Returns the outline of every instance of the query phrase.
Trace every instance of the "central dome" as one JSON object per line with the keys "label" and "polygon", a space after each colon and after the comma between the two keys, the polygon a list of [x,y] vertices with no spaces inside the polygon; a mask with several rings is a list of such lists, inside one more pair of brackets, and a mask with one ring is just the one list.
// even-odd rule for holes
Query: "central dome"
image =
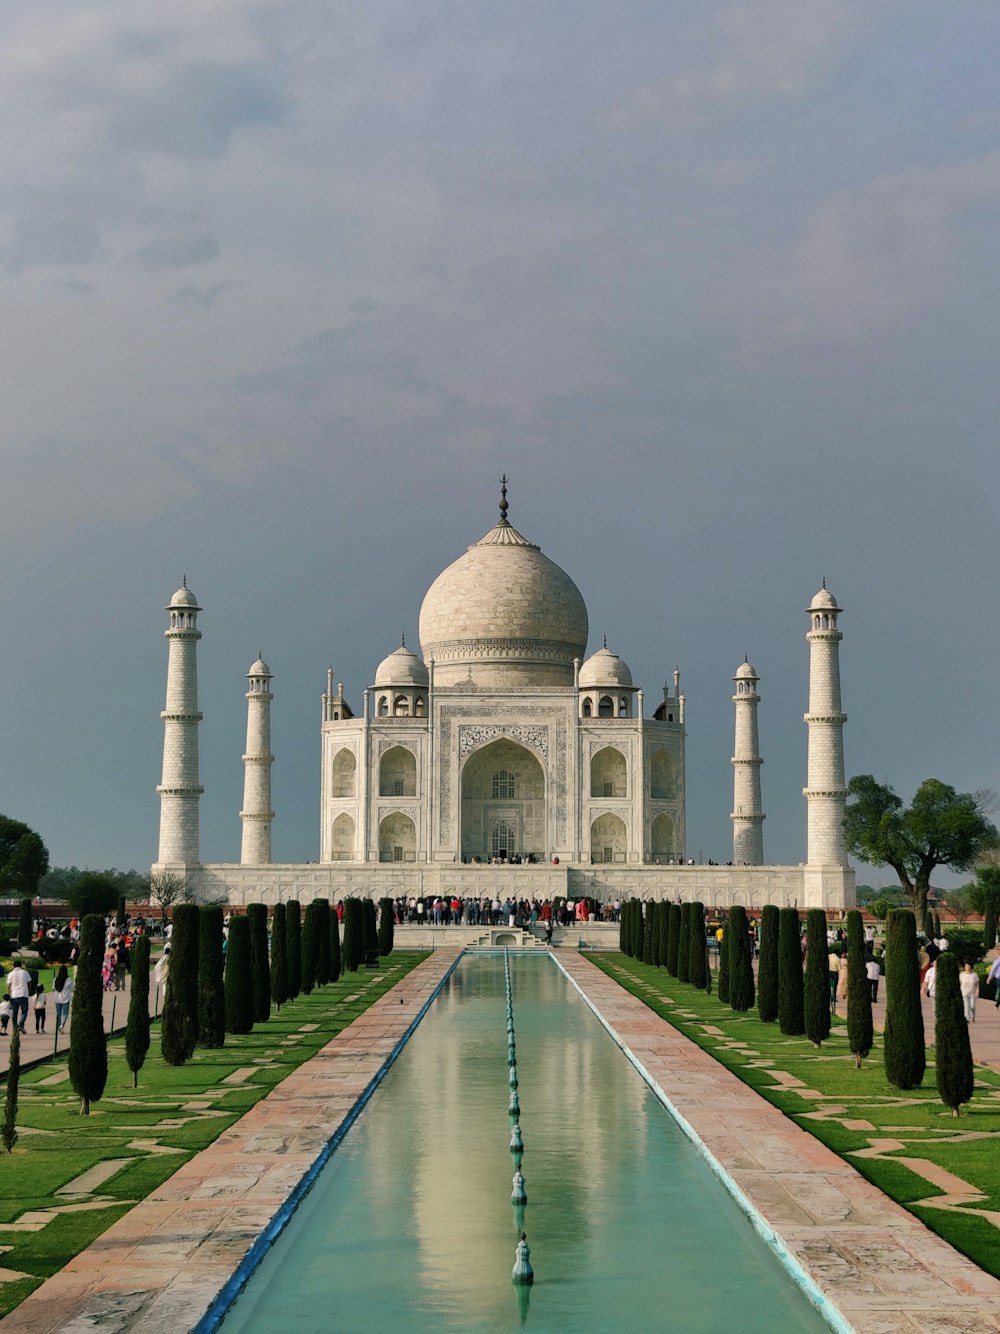
{"label": "central dome", "polygon": [[580,591],[565,572],[511,526],[506,517],[506,498],[501,501],[501,518],[495,527],[438,576],[424,598],[418,621],[423,661],[434,660],[435,686],[573,686],[574,660],[584,656],[588,635],[588,614]]}

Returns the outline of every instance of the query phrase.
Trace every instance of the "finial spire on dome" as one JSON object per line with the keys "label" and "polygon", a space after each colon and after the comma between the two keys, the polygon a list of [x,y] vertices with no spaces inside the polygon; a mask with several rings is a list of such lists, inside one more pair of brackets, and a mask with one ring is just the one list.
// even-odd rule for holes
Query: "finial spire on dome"
{"label": "finial spire on dome", "polygon": [[825,576],[823,576],[822,581],[822,588],[825,590],[827,586]]}
{"label": "finial spire on dome", "polygon": [[606,630],[603,633],[603,647],[606,651],[607,647],[607,635]]}
{"label": "finial spire on dome", "polygon": [[500,517],[499,523],[506,526],[508,522],[507,513],[509,507],[507,499],[507,485],[508,479],[505,473],[501,478],[501,499],[499,503]]}
{"label": "finial spire on dome", "polygon": [[405,629],[401,633],[401,647],[405,649]]}
{"label": "finial spire on dome", "polygon": [[186,572],[182,577],[182,587],[187,589]]}

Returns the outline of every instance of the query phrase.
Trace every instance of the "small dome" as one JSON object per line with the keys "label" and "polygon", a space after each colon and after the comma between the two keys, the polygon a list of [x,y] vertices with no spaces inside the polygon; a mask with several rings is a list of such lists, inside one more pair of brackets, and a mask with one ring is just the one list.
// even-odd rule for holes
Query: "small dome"
{"label": "small dome", "polygon": [[757,680],[759,678],[753,666],[745,659],[743,663],[738,667],[734,677],[735,680],[741,680],[748,679]]}
{"label": "small dome", "polygon": [[197,603],[197,599],[193,592],[188,587],[185,579],[181,587],[173,594],[167,609],[182,608],[187,608],[195,610],[201,610]]}
{"label": "small dome", "polygon": [[808,610],[841,610],[838,606],[835,598],[827,588],[824,580],[823,587],[816,593],[811,602]]}
{"label": "small dome", "polygon": [[428,671],[423,661],[403,644],[380,663],[376,672],[374,685],[379,686],[414,686],[425,688],[429,685]]}
{"label": "small dome", "polygon": [[249,669],[247,673],[248,678],[253,677],[265,677],[270,678],[272,674],[268,666],[262,658],[258,658],[255,662]]}
{"label": "small dome", "polygon": [[588,688],[609,686],[629,688],[633,688],[633,680],[630,670],[623,660],[605,646],[598,650],[582,665],[579,675],[579,687]]}

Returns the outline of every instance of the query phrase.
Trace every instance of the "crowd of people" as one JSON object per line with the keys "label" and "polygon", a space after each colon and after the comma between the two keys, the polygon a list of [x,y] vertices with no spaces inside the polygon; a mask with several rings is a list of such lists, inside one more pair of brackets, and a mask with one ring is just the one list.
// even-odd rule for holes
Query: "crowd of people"
{"label": "crowd of people", "polygon": [[[399,925],[505,926],[519,928],[549,923],[567,926],[575,922],[599,921],[616,922],[620,912],[620,899],[606,905],[588,898],[544,900],[504,897],[465,898],[455,894],[422,898],[398,898],[393,901],[394,922]],[[336,906],[338,917],[343,917],[343,904],[339,901]]]}

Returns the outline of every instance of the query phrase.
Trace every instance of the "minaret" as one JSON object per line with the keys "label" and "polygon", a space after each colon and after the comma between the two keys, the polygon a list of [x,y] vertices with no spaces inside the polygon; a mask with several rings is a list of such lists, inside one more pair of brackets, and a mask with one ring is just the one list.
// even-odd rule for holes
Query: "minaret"
{"label": "minaret", "polygon": [[847,865],[847,858],[842,825],[846,795],[844,772],[843,727],[847,715],[842,712],[839,664],[839,646],[842,636],[836,625],[840,608],[824,583],[809,605],[810,629],[806,637],[810,650],[809,707],[804,719],[808,726],[807,787],[803,790],[807,801],[807,865]]}
{"label": "minaret", "polygon": [[735,706],[735,753],[732,759],[734,771],[733,844],[733,861],[735,865],[763,865],[763,847],[762,824],[765,816],[762,810],[760,767],[763,763],[759,751],[757,712],[759,697],[757,690],[758,676],[745,657],[734,678],[735,692],[733,699]]}
{"label": "minaret", "polygon": [[199,802],[204,789],[199,782],[198,726],[203,716],[198,710],[197,673],[197,643],[202,636],[197,627],[197,615],[200,610],[195,596],[187,586],[185,577],[182,587],[175,592],[167,608],[170,617],[169,626],[165,633],[169,646],[165,709],[161,713],[164,724],[162,781],[157,790],[161,801],[158,865],[162,867],[184,867],[199,864]]}
{"label": "minaret", "polygon": [[246,697],[248,703],[246,752],[243,756],[245,771],[243,810],[239,813],[242,821],[241,865],[268,865],[271,861],[271,824],[274,814],[271,808],[271,788],[270,769],[273,762],[270,746],[270,704],[273,697],[269,687],[273,674],[260,656],[247,673],[249,687]]}

